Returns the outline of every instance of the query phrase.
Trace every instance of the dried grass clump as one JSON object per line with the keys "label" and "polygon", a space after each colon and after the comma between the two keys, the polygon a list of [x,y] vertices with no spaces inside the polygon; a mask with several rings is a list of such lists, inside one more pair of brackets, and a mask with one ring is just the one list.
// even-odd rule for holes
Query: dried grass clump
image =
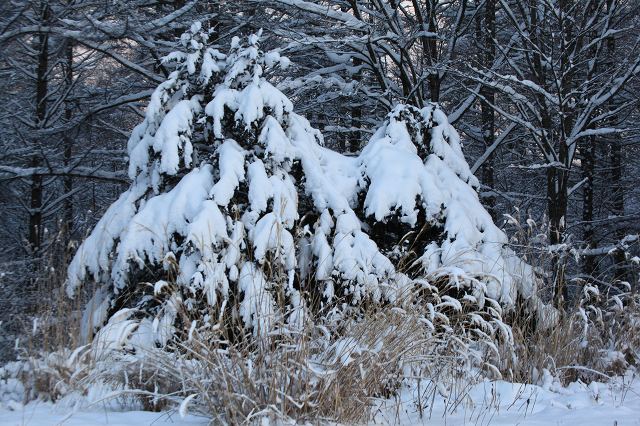
{"label": "dried grass clump", "polygon": [[295,329],[288,323],[273,324],[269,331],[248,330],[232,325],[222,315],[217,324],[184,330],[185,339],[160,350],[135,348],[124,351],[96,352],[97,367],[86,383],[108,383],[113,389],[122,389],[121,395],[135,395],[145,409],[162,409],[170,405],[211,417],[217,422],[234,424],[249,423],[265,418],[282,421],[336,421],[351,424],[371,420],[371,408],[379,398],[388,398],[398,394],[401,386],[411,380],[420,379],[432,384],[421,392],[421,398],[428,398],[431,392],[460,393],[455,387],[484,370],[484,375],[499,376],[499,345],[511,344],[510,329],[500,320],[498,304],[488,301],[490,309],[479,310],[469,301],[454,304],[447,287],[440,293],[435,286],[424,286],[394,305],[368,306],[362,310],[347,309],[343,312],[309,313],[303,326]]}
{"label": "dried grass clump", "polygon": [[[511,233],[513,246],[529,264],[534,265],[544,278],[538,291],[540,300],[558,303],[558,295],[562,293],[569,298],[561,301],[561,308],[553,310],[553,315],[547,315],[547,324],[540,324],[541,318],[524,309],[522,303],[508,320],[514,339],[513,357],[505,357],[501,370],[508,379],[517,382],[538,384],[544,380],[544,375],[549,373],[564,385],[577,380],[588,381],[605,381],[616,375],[623,375],[626,370],[640,367],[640,300],[638,274],[633,268],[633,258],[629,263],[631,270],[623,276],[632,279],[631,283],[618,279],[616,272],[625,265],[608,264],[607,255],[600,260],[597,277],[577,274],[583,259],[580,249],[567,242],[556,247],[549,247],[546,239],[547,231],[544,224],[540,226],[530,219],[523,220],[519,212],[514,217],[508,216],[508,222],[513,228]],[[550,272],[552,264],[562,269],[561,274],[554,276]]]}
{"label": "dried grass clump", "polygon": [[242,339],[233,343],[227,338],[229,331],[221,327],[194,332],[190,340],[173,346],[170,351],[147,351],[124,370],[111,369],[96,373],[91,379],[109,382],[113,388],[139,390],[138,397],[161,408],[168,403],[178,404],[188,399],[188,411],[212,417],[214,421],[226,424],[250,423],[263,418],[287,421],[339,421],[349,423],[365,422],[369,417],[373,397],[389,396],[397,390],[403,379],[403,367],[416,360],[429,340],[424,334],[424,328],[417,319],[403,311],[389,308],[358,318],[343,319],[339,324],[313,325],[310,320],[303,329],[284,334],[254,335],[245,330],[234,330],[233,336],[243,335]]}
{"label": "dried grass clump", "polygon": [[[605,287],[584,283],[575,307],[567,306],[565,311],[553,310],[553,320],[541,323],[540,314],[522,300],[514,311],[504,311],[499,303],[486,297],[481,303],[438,271],[415,281],[410,294],[403,295],[392,305],[366,304],[359,308],[336,302],[330,308],[314,302],[301,323],[293,325],[283,320],[287,314],[263,321],[271,325],[268,330],[244,329],[237,317],[237,305],[209,313],[214,323],[197,320],[186,311],[179,311],[177,337],[164,347],[142,347],[127,343],[105,350],[99,339],[73,352],[67,348],[78,346],[81,317],[78,303],[59,296],[45,298],[22,344],[21,360],[3,374],[24,384],[25,401],[36,398],[56,400],[70,395],[95,401],[95,388],[103,389],[101,400],[114,399],[119,405],[155,411],[176,408],[210,417],[214,423],[231,424],[253,423],[265,419],[287,422],[322,422],[363,423],[371,420],[380,398],[399,398],[403,385],[412,384],[417,410],[427,416],[436,397],[444,397],[448,410],[456,410],[475,381],[487,378],[538,384],[550,375],[565,383],[577,380],[602,380],[640,365],[640,297],[634,288],[618,281]],[[550,254],[533,243],[526,246],[526,239],[536,238],[535,227],[530,224],[519,235],[529,262],[543,270]],[[552,283],[540,287],[538,299],[552,302]],[[286,314],[285,298],[279,298],[279,312]]]}

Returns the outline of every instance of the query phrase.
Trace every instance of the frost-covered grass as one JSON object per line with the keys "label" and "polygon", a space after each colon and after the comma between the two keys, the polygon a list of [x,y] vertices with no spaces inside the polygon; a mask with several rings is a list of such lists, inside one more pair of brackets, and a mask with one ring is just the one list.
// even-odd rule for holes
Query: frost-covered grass
{"label": "frost-covered grass", "polygon": [[[530,385],[500,381],[483,381],[471,386],[461,385],[457,394],[444,388],[434,394],[431,390],[435,387],[433,383],[412,381],[403,385],[396,397],[375,400],[372,415],[364,424],[435,425],[584,425],[638,425],[640,417],[640,380],[632,374],[609,383],[593,382],[589,383],[575,382],[565,386],[560,386],[552,381],[538,385]],[[180,425],[210,425],[211,418],[192,415],[181,416],[177,410],[158,412],[130,410],[116,404],[97,403],[92,406],[77,409],[60,403],[54,404],[36,401],[25,405],[4,401],[0,405],[0,426],[52,426],[119,425],[126,426],[175,424]]]}
{"label": "frost-covered grass", "polygon": [[[45,420],[25,424],[70,424],[112,422],[126,424],[135,419],[150,423],[171,413],[179,425],[183,415],[198,415],[216,423],[239,424],[263,421],[302,422],[441,424],[542,424],[555,418],[571,420],[576,415],[598,424],[610,415],[624,425],[640,410],[634,362],[619,343],[627,342],[627,351],[637,350],[633,343],[638,336],[633,305],[611,322],[589,322],[586,340],[582,315],[564,316],[552,329],[534,333],[522,326],[531,318],[518,317],[503,325],[511,333],[479,336],[473,326],[482,314],[436,293],[422,293],[422,303],[370,308],[359,315],[310,318],[300,330],[286,330],[288,323],[274,323],[274,332],[264,335],[216,326],[209,329],[195,329],[181,342],[161,350],[141,347],[105,345],[105,337],[118,339],[118,327],[102,331],[92,345],[23,359],[0,370],[0,398],[5,421],[18,422],[28,418]],[[498,323],[487,321],[481,325],[487,332]],[[613,324],[630,324],[610,335]],[[613,313],[602,311],[603,320]],[[130,416],[121,412],[134,410]],[[187,416],[189,422],[200,420]]]}
{"label": "frost-covered grass", "polygon": [[274,323],[269,334],[256,334],[251,330],[230,330],[221,322],[213,327],[192,329],[185,340],[162,349],[139,346],[129,341],[125,346],[117,343],[126,337],[127,323],[116,322],[103,328],[92,344],[73,351],[60,351],[45,358],[35,357],[7,366],[2,375],[6,392],[16,402],[35,398],[61,401],[70,406],[86,406],[96,402],[96,389],[101,389],[108,399],[128,401],[129,408],[164,409],[172,407],[213,417],[224,423],[243,423],[262,418],[283,420],[363,422],[371,418],[374,399],[394,395],[405,379],[418,376],[439,380],[464,376],[473,366],[491,365],[488,361],[498,355],[491,340],[478,338],[463,330],[470,320],[484,321],[477,312],[443,315],[462,306],[434,293],[427,300],[425,288],[424,304],[417,304],[410,297],[404,306],[371,307],[366,311],[347,316],[324,313],[315,317],[307,317],[303,327],[291,330],[289,322]]}
{"label": "frost-covered grass", "polygon": [[[37,338],[23,349],[22,360],[0,369],[1,421],[25,424],[105,424],[142,424],[171,418],[182,425],[180,413],[203,418],[185,417],[190,422],[241,424],[269,420],[307,422],[437,424],[544,424],[557,418],[571,425],[573,416],[600,424],[611,415],[622,424],[637,415],[638,386],[632,372],[637,366],[640,331],[638,295],[631,292],[598,293],[596,289],[586,289],[578,308],[559,315],[552,326],[538,324],[536,314],[526,309],[504,311],[488,297],[485,304],[495,310],[491,313],[467,297],[456,298],[455,287],[437,282],[442,269],[424,277],[420,288],[392,305],[368,305],[346,315],[324,310],[304,316],[302,324],[288,322],[281,316],[255,319],[272,323],[266,335],[252,329],[228,328],[222,316],[210,328],[188,323],[177,333],[183,337],[160,350],[127,339],[130,322],[113,320],[100,331],[91,345],[73,349],[79,333],[77,307],[60,298],[54,310],[44,301],[43,318],[27,331],[48,334],[50,326],[60,341],[42,342],[44,351],[36,351]],[[287,310],[281,303],[276,310]]]}

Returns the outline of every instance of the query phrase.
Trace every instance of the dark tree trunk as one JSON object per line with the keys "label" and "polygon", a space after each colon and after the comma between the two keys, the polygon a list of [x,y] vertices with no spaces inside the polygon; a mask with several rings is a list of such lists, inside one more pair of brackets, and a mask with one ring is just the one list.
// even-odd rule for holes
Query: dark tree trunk
{"label": "dark tree trunk", "polygon": [[[623,179],[624,173],[624,160],[622,146],[622,139],[614,137],[609,137],[611,161],[611,168],[612,214],[619,217],[624,216],[625,210],[625,191]],[[622,250],[618,250],[614,253],[615,271],[614,278],[618,280],[627,280],[625,264],[625,254]],[[614,67],[616,60],[616,51],[615,36],[610,36],[607,40],[607,67]],[[620,224],[615,231],[615,237],[617,241],[621,241],[625,236],[625,230]],[[618,117],[610,117],[608,121],[610,125],[615,126],[618,120]],[[608,108],[614,111],[617,107],[615,102],[609,102]],[[611,0],[607,3],[607,7],[612,7]]]}
{"label": "dark tree trunk", "polygon": [[[595,234],[593,225],[594,213],[594,181],[595,159],[595,137],[590,137],[586,139],[582,149],[582,156],[581,160],[582,170],[582,176],[585,181],[583,185],[583,199],[582,220],[584,224],[583,235],[583,240],[589,248],[595,248]],[[585,274],[593,277],[596,273],[596,264],[594,256],[587,256],[583,261],[582,269]]]}
{"label": "dark tree trunk", "polygon": [[427,57],[427,65],[433,69],[430,72],[428,76],[429,92],[431,102],[439,102],[441,81],[439,71],[434,69],[433,68],[438,61],[437,43],[437,39],[435,35],[437,33],[436,10],[436,2],[432,0],[428,0],[427,20],[428,24],[428,29],[429,36],[423,38],[424,42],[424,50]]}
{"label": "dark tree trunk", "polygon": [[[568,156],[568,148],[563,137],[563,129],[554,129],[547,101],[542,94],[536,94],[536,105],[540,108],[541,124],[543,132],[540,143],[546,160],[555,164],[548,164],[546,176],[547,180],[546,196],[547,200],[547,212],[549,219],[549,244],[554,245],[561,244],[564,240],[567,200],[568,169],[566,163]],[[541,87],[549,86],[541,52],[538,50],[541,45],[543,27],[545,23],[538,20],[539,5],[537,0],[529,0],[529,7],[531,39],[532,51],[531,55],[532,61],[531,65],[536,83]],[[560,253],[555,253],[551,260],[551,277],[554,287],[554,302],[557,307],[561,307],[568,296],[568,289],[565,285],[564,278],[564,256]],[[557,157],[552,153],[557,150]]]}
{"label": "dark tree trunk", "polygon": [[[38,60],[36,74],[35,122],[38,130],[45,126],[45,122],[47,109],[47,101],[48,79],[47,73],[48,69],[49,41],[48,34],[40,33],[37,38],[37,44]],[[32,253],[38,254],[40,248],[42,237],[42,212],[43,190],[43,179],[41,175],[34,175],[31,180],[30,195],[29,228],[29,233],[28,240]],[[33,146],[34,151],[30,162],[30,166],[36,168],[41,166],[42,160],[39,151],[41,141],[37,136]],[[50,13],[48,2],[45,1],[41,3],[41,23],[46,24],[49,19]]]}
{"label": "dark tree trunk", "polygon": [[[482,32],[483,36],[483,54],[482,61],[485,69],[490,69],[493,65],[495,58],[495,43],[496,29],[495,24],[496,4],[496,0],[486,0],[485,4],[484,15]],[[495,104],[495,89],[485,84],[481,89],[481,105],[482,135],[484,144],[486,149],[493,145],[495,138],[495,115],[493,107]],[[490,155],[485,161],[482,167],[482,183],[491,189],[495,186],[493,155]],[[496,200],[493,195],[485,199],[487,209],[495,221],[497,218],[495,207]]]}
{"label": "dark tree trunk", "polygon": [[[550,243],[552,246],[560,244],[564,241],[564,236],[566,227],[565,223],[567,210],[567,193],[568,175],[567,170],[561,167],[550,167],[547,172],[547,200],[549,220]],[[562,254],[555,254],[552,260],[553,277],[553,281],[555,285],[555,301],[557,306],[562,306],[563,300],[568,301],[568,288],[565,284],[564,279],[564,262]]]}
{"label": "dark tree trunk", "polygon": [[[351,109],[351,127],[348,150],[353,153],[359,151],[361,142],[361,133],[358,129],[362,128],[362,105],[358,103],[353,103]],[[353,58],[353,66],[358,67],[362,65],[362,61],[357,58]],[[356,82],[360,81],[360,73],[359,71],[354,74],[353,78]]]}
{"label": "dark tree trunk", "polygon": [[[623,182],[623,172],[624,166],[623,162],[622,145],[620,140],[613,140],[611,143],[610,154],[611,152],[611,171],[612,207],[612,214],[619,217],[624,216],[625,206],[625,190]],[[614,254],[614,260],[616,264],[615,273],[615,279],[622,280],[626,280],[625,260],[625,253],[621,250],[617,250]],[[615,237],[617,241],[621,241],[625,236],[625,231],[622,226],[618,226],[615,232]]]}
{"label": "dark tree trunk", "polygon": [[[62,226],[64,238],[65,248],[67,247],[71,239],[73,228],[73,199],[70,195],[73,189],[73,181],[72,177],[67,175],[63,179],[63,193],[68,197],[64,200],[63,207],[63,222]],[[73,44],[70,38],[67,41],[65,54],[66,58],[65,75],[65,87],[69,92],[73,83]],[[65,168],[71,164],[73,141],[71,134],[68,130],[64,135],[64,144],[63,161]],[[69,123],[72,117],[72,106],[68,100],[65,105],[64,117],[66,122]]]}
{"label": "dark tree trunk", "polygon": [[[595,136],[585,138],[581,148],[581,159],[582,177],[584,181],[583,188],[583,203],[582,210],[583,232],[583,240],[589,249],[596,248],[595,231],[593,223],[594,217],[594,194],[596,155],[597,140]],[[595,257],[591,256],[587,256],[582,262],[582,269],[583,273],[594,278],[597,274],[597,265]],[[598,36],[596,31],[591,31],[588,35],[588,41],[591,42]],[[589,4],[588,11],[590,15],[596,12],[596,3]],[[591,55],[595,58],[599,54],[595,45],[590,50]],[[597,60],[594,64],[592,73],[596,75],[598,67]]]}

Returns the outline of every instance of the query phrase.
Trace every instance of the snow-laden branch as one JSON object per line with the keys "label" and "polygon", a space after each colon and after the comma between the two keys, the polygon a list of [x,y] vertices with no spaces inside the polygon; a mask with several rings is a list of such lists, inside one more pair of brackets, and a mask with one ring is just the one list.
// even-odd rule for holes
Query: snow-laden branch
{"label": "snow-laden branch", "polygon": [[329,5],[323,6],[302,0],[273,0],[277,3],[299,9],[306,12],[310,12],[316,15],[332,19],[340,22],[347,27],[354,30],[366,30],[368,26],[367,24],[359,20],[353,15],[331,8]]}
{"label": "snow-laden branch", "polygon": [[111,172],[100,170],[97,168],[79,167],[67,168],[62,167],[58,168],[52,167],[36,167],[24,168],[0,165],[0,180],[8,180],[22,178],[27,178],[35,176],[48,176],[86,178],[124,183],[130,182],[125,174],[121,172]]}
{"label": "snow-laden branch", "polygon": [[476,172],[493,153],[504,141],[506,138],[517,125],[516,123],[511,123],[507,128],[503,130],[500,134],[495,140],[476,161],[471,168],[471,172],[475,174]]}
{"label": "snow-laden branch", "polygon": [[639,241],[640,236],[636,234],[637,235],[628,235],[624,237],[621,241],[616,244],[602,247],[594,248],[578,249],[572,250],[575,255],[587,257],[592,256],[598,256],[609,255],[614,253],[618,251],[624,251],[628,248],[629,244]]}

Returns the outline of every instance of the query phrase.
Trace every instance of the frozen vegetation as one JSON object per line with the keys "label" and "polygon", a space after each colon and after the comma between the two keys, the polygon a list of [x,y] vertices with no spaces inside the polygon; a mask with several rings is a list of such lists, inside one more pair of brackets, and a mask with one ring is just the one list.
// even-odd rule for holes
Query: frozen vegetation
{"label": "frozen vegetation", "polygon": [[[545,271],[534,265],[535,257],[516,251],[479,200],[479,184],[464,157],[460,138],[438,103],[394,105],[357,154],[347,155],[325,146],[322,132],[294,110],[294,104],[273,82],[291,64],[278,50],[262,51],[260,33],[232,40],[226,53],[211,46],[208,32],[197,22],[180,38],[180,49],[164,57],[162,65],[171,71],[153,92],[143,121],[133,130],[127,146],[129,186],[108,209],[76,251],[66,274],[65,289],[70,301],[91,294],[81,309],[77,347],[29,356],[0,369],[0,424],[166,424],[332,422],[344,423],[469,424],[636,424],[640,414],[640,392],[636,369],[640,345],[638,297],[630,288],[611,293],[586,284],[574,313],[562,313],[545,292]],[[510,216],[510,222],[531,233],[535,225]],[[555,364],[563,357],[585,361],[579,365]]]}
{"label": "frozen vegetation", "polygon": [[[323,146],[323,135],[293,110],[292,102],[264,77],[273,68],[289,64],[276,51],[265,53],[259,49],[257,34],[249,37],[247,46],[235,38],[228,55],[209,48],[198,23],[181,38],[186,52],[175,52],[164,59],[177,68],[154,92],[145,120],[134,131],[129,142],[131,187],[107,211],[93,232],[79,248],[69,268],[67,291],[70,297],[88,280],[101,284],[86,312],[87,335],[109,322],[109,330],[119,324],[118,338],[146,346],[165,345],[177,333],[176,320],[187,326],[210,328],[219,317],[229,315],[255,334],[268,333],[277,325],[301,327],[310,310],[331,310],[333,316],[360,309],[365,303],[397,303],[419,288],[434,289],[445,286],[482,310],[490,303],[497,318],[501,309],[513,309],[519,296],[534,312],[545,308],[536,296],[537,279],[532,268],[505,246],[507,239],[484,209],[474,188],[479,185],[463,157],[459,137],[435,103],[421,109],[400,104],[394,108],[358,156],[345,156]],[[461,308],[460,302],[447,295],[451,308]],[[177,317],[181,310],[191,321]]]}

